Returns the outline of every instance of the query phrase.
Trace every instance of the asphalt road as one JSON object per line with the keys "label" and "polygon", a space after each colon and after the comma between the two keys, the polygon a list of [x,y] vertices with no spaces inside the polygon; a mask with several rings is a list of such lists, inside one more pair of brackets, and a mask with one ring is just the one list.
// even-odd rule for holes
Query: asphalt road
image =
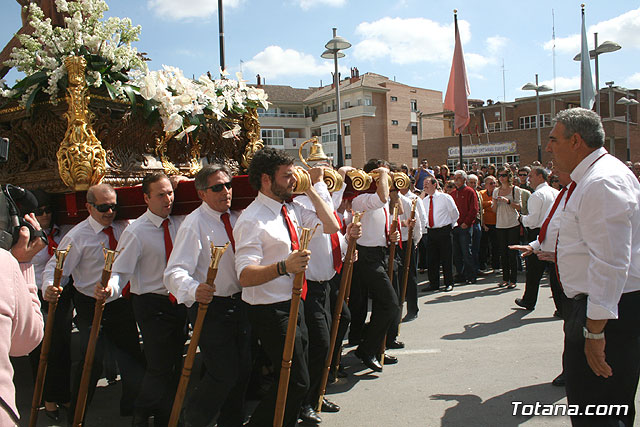
{"label": "asphalt road", "polygon": [[[419,292],[419,318],[413,322],[402,324],[399,339],[406,343],[405,349],[388,351],[399,358],[399,364],[386,366],[380,375],[365,368],[347,346],[343,360],[350,377],[328,387],[327,397],[342,406],[338,414],[322,413],[323,426],[502,426],[570,426],[569,418],[565,416],[513,416],[514,402],[550,404],[566,403],[565,390],[550,384],[561,369],[562,335],[562,321],[553,317],[554,307],[546,280],[541,289],[536,309],[531,312],[515,307],[513,300],[523,294],[523,284],[512,290],[497,287],[498,275],[481,276],[477,284],[458,286],[451,292]],[[88,412],[87,427],[130,426],[131,419],[117,416],[120,383],[109,386],[103,379]],[[24,359],[16,362],[19,408],[26,426],[31,400],[31,376]],[[41,413],[37,426],[65,425],[64,418],[55,425]],[[425,274],[418,277],[421,282],[427,279]]]}

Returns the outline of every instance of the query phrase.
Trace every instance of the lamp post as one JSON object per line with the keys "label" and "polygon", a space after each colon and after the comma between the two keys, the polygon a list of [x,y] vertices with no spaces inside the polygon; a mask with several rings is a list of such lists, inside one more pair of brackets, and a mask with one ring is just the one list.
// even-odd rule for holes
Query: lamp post
{"label": "lamp post", "polygon": [[325,59],[334,59],[334,81],[336,92],[336,110],[337,132],[337,161],[336,166],[341,168],[344,164],[344,160],[342,140],[340,93],[340,80],[338,70],[338,58],[342,58],[346,55],[341,50],[347,49],[352,46],[347,40],[337,35],[337,28],[333,28],[333,37],[325,46],[326,50],[322,53],[321,57]]}
{"label": "lamp post", "polygon": [[[615,42],[611,41],[604,41],[602,44],[598,45],[598,33],[594,33],[594,46],[598,46],[594,49],[589,51],[590,59],[595,59],[595,67],[596,89],[596,110],[598,115],[600,115],[600,100],[599,77],[599,67],[598,56],[603,53],[607,53],[616,51],[621,49],[621,45]],[[581,61],[581,53],[578,53],[573,59],[576,61]]]}
{"label": "lamp post", "polygon": [[[633,105],[637,105],[640,103],[636,100],[631,98],[626,97],[622,97],[615,103],[617,104],[626,106],[626,141],[627,157],[627,161],[631,161],[630,148],[630,114],[629,107]],[[627,91],[627,96],[631,96],[628,93]]]}
{"label": "lamp post", "polygon": [[546,85],[538,85],[538,74],[535,75],[535,84],[531,83],[525,84],[522,88],[522,90],[534,90],[536,93],[536,114],[537,144],[538,161],[541,162],[542,160],[541,137],[540,122],[540,109],[539,92],[547,92],[553,89]]}

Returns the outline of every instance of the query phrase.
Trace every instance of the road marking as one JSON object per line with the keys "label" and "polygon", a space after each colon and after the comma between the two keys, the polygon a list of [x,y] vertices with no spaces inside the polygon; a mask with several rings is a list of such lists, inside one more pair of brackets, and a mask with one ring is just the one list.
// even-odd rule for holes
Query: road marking
{"label": "road marking", "polygon": [[394,350],[390,351],[388,350],[389,353],[395,355],[402,355],[423,354],[434,354],[439,353],[442,351],[439,349],[414,349],[410,350]]}

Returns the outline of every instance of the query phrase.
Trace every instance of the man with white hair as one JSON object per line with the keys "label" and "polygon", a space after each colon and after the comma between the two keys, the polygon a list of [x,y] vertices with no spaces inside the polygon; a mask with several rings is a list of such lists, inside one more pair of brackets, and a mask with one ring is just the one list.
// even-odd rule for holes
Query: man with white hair
{"label": "man with white hair", "polygon": [[459,214],[457,225],[453,230],[453,258],[457,274],[456,277],[456,282],[476,283],[477,273],[471,250],[472,244],[472,235],[473,225],[477,220],[477,216],[479,207],[477,194],[473,189],[466,185],[467,179],[467,175],[465,171],[461,170],[456,170],[454,174],[454,180],[456,188],[451,195],[455,201]]}

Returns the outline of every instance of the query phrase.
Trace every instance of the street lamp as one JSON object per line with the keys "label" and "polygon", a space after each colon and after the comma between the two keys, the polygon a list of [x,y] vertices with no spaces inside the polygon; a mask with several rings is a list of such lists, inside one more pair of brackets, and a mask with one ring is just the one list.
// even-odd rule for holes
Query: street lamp
{"label": "street lamp", "polygon": [[[633,105],[637,105],[640,103],[636,100],[625,97],[621,97],[616,103],[617,104],[626,106],[626,122],[627,156],[627,161],[631,161],[630,150],[630,114],[629,107]],[[629,96],[628,92],[626,96]]]}
{"label": "street lamp", "polygon": [[[616,51],[621,49],[621,45],[615,42],[611,41],[605,41],[600,45],[598,45],[598,33],[594,33],[594,46],[598,46],[594,49],[589,51],[590,59],[595,59],[595,67],[596,89],[596,110],[598,115],[600,115],[600,100],[599,77],[599,69],[598,56],[603,53],[607,53]],[[573,58],[575,62],[576,61],[581,61],[581,53],[579,53]]]}
{"label": "street lamp", "polygon": [[333,28],[333,37],[325,46],[326,50],[322,53],[321,57],[325,59],[334,59],[334,81],[336,92],[336,103],[337,107],[336,111],[337,129],[337,166],[341,168],[344,164],[341,123],[340,86],[340,80],[338,70],[338,58],[342,58],[346,55],[341,50],[349,49],[352,45],[345,39],[337,35],[337,28]]}
{"label": "street lamp", "polygon": [[546,85],[538,85],[538,73],[535,76],[535,84],[531,83],[525,84],[522,88],[522,90],[534,90],[536,93],[536,113],[537,111],[536,119],[537,139],[537,143],[538,161],[541,162],[542,160],[541,138],[540,121],[540,109],[539,92],[547,92],[553,89]]}

